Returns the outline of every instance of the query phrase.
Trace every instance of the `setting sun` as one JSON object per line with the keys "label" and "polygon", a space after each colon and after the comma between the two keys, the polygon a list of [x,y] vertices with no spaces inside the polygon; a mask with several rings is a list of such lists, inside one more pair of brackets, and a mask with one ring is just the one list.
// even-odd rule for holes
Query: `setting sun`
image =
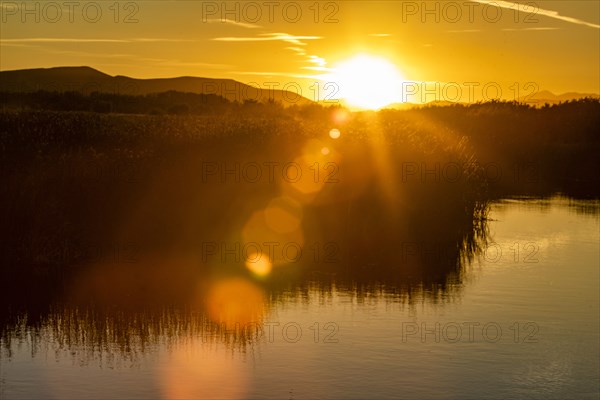
{"label": "setting sun", "polygon": [[403,77],[395,65],[384,58],[363,54],[359,54],[336,65],[328,79],[338,85],[339,91],[339,97],[343,99],[351,106],[366,109],[378,109],[392,103],[400,102]]}

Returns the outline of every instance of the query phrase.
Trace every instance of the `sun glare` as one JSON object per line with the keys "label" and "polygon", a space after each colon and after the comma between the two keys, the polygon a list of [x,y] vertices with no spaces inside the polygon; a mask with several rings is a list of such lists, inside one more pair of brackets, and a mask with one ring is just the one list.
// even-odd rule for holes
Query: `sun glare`
{"label": "sun glare", "polygon": [[333,68],[333,72],[327,78],[338,85],[340,98],[345,100],[351,106],[366,109],[379,109],[389,104],[401,101],[401,87],[404,79],[396,66],[384,58],[364,54],[360,54],[346,60],[342,61]]}

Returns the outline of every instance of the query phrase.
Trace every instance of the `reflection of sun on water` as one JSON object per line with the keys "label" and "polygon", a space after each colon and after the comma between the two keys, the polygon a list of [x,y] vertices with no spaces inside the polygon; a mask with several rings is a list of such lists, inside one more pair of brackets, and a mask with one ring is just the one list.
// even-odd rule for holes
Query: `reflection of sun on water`
{"label": "reflection of sun on water", "polygon": [[[164,399],[182,399],[245,398],[249,387],[249,379],[247,371],[240,362],[231,356],[231,352],[224,348],[221,349],[205,342],[203,338],[189,337],[174,346],[172,351],[161,370],[160,377]],[[206,314],[211,321],[226,332],[248,332],[249,327],[261,325],[266,312],[266,299],[263,291],[260,287],[248,280],[240,277],[232,277],[211,282],[208,289],[200,288],[198,295],[206,303]],[[266,266],[268,262],[268,257],[251,257],[258,264]],[[264,264],[259,264],[261,258]]]}
{"label": "reflection of sun on water", "polygon": [[224,350],[218,351],[204,347],[200,340],[194,339],[175,347],[161,374],[163,397],[167,399],[239,399],[244,398],[248,390],[249,384],[248,373],[243,369],[242,365]]}

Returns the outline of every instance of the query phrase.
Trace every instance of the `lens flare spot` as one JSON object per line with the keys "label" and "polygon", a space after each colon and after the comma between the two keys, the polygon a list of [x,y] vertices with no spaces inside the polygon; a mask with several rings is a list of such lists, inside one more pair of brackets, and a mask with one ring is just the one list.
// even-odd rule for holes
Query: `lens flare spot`
{"label": "lens flare spot", "polygon": [[329,131],[329,136],[333,139],[338,139],[340,137],[341,133],[339,130],[339,129],[334,128]]}
{"label": "lens flare spot", "polygon": [[254,252],[250,253],[246,259],[245,265],[256,277],[263,278],[269,275],[272,269],[272,264],[267,254],[265,254],[262,252]]}
{"label": "lens flare spot", "polygon": [[227,329],[233,329],[239,326],[260,321],[264,313],[265,303],[265,299],[263,291],[255,285],[241,278],[232,278],[215,283],[207,295],[207,310],[209,318],[216,323],[224,324]]}
{"label": "lens flare spot", "polygon": [[328,147],[323,147],[321,150],[321,154],[326,155],[327,155],[331,152],[330,151]]}
{"label": "lens flare spot", "polygon": [[280,233],[287,233],[295,231],[300,225],[302,218],[302,208],[299,203],[288,197],[279,197],[272,200],[271,201],[265,210],[265,218],[268,226],[274,231]]}
{"label": "lens flare spot", "polygon": [[302,176],[309,176],[314,175],[314,169],[315,163],[321,163],[327,160],[323,156],[322,149],[327,146],[324,141],[313,139],[311,139],[303,145],[300,157],[302,159],[301,168],[305,165],[309,166],[313,166],[313,169],[306,170],[302,169]]}
{"label": "lens flare spot", "polygon": [[304,245],[304,235],[301,227],[292,231],[283,233],[274,231],[267,222],[266,214],[266,210],[259,210],[252,214],[242,229],[242,238],[249,255],[253,251],[260,251],[275,257],[269,259],[275,266],[280,260],[280,256],[279,252],[275,252],[271,255],[271,251],[265,243],[275,243],[280,246],[285,243],[290,242],[298,243]]}
{"label": "lens flare spot", "polygon": [[[324,187],[324,181],[322,173],[322,170],[324,163],[321,158],[319,161],[314,161],[314,157],[305,154],[303,157],[299,157],[294,160],[296,164],[300,166],[301,170],[305,171],[299,179],[293,180],[288,180],[286,183],[297,191],[304,194],[316,194]],[[322,155],[319,150],[318,155],[322,158]]]}
{"label": "lens flare spot", "polygon": [[332,118],[335,123],[340,124],[341,124],[347,121],[349,117],[349,112],[343,109],[337,109],[333,114]]}

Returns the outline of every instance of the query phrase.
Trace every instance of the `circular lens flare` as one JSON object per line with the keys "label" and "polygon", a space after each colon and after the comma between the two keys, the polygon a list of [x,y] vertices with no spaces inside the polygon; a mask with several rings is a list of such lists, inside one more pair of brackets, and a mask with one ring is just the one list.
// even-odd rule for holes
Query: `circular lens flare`
{"label": "circular lens flare", "polygon": [[246,260],[245,265],[256,277],[263,278],[269,275],[272,269],[272,264],[267,255],[261,252],[254,252],[249,254]]}
{"label": "circular lens flare", "polygon": [[265,210],[265,218],[268,226],[274,231],[280,233],[289,233],[295,231],[301,224],[303,214],[301,205],[293,199],[284,196],[273,199],[269,204]]}

